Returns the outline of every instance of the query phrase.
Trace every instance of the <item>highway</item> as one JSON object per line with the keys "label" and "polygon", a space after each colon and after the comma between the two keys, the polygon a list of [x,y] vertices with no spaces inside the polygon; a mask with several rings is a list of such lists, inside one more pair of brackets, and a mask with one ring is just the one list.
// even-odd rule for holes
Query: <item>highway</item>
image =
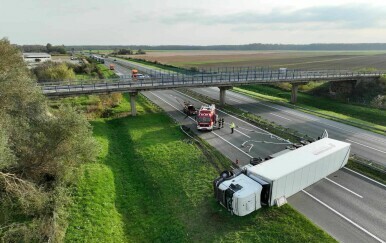
{"label": "highway", "polygon": [[[345,168],[298,193],[288,199],[289,204],[296,209],[339,241],[344,242],[386,242],[386,219],[385,215],[386,209],[386,186],[372,181]],[[286,146],[286,142],[273,137],[265,131],[239,119],[220,111],[219,115],[225,119],[225,128],[209,132],[198,132],[195,128],[195,121],[182,113],[181,101],[191,101],[197,108],[203,103],[174,90],[165,90],[163,91],[147,91],[142,93],[160,106],[174,119],[180,124],[188,126],[200,136],[226,156],[233,161],[239,160],[241,166],[248,163],[251,157],[265,157],[281,150]],[[307,114],[300,114],[306,117],[301,119],[290,110],[279,114],[277,109],[271,108],[272,110],[257,108],[260,115],[265,114],[267,119],[272,119],[279,123],[278,118],[286,121],[288,126],[301,127],[307,127],[305,131],[311,136],[320,135],[324,128],[319,123],[309,124],[315,122],[308,118],[321,119]],[[256,106],[266,107],[255,100],[227,91],[227,101],[244,109],[251,109]],[[203,93],[217,99],[216,87],[205,93],[206,89],[199,89]],[[239,126],[234,134],[230,134],[230,130],[227,125],[232,122]],[[265,143],[247,142],[248,147],[240,147],[243,142],[254,140],[271,142],[271,144]],[[341,128],[346,129],[346,125],[330,123],[338,126],[337,137]],[[348,139],[352,140],[357,139],[354,129]],[[382,140],[382,136],[375,135],[375,139],[372,137],[368,140]],[[353,145],[353,149],[360,153],[361,149]],[[373,136],[364,132],[360,136]],[[335,136],[329,127],[330,137]],[[373,157],[383,159],[382,155],[377,155]],[[377,147],[379,151],[385,148]],[[278,107],[268,103],[269,106]],[[367,149],[362,149],[371,154]],[[367,142],[361,139],[361,143]]]}
{"label": "highway", "polygon": [[[238,93],[227,91],[226,103],[264,118],[269,121],[273,121],[278,124],[292,129],[316,138],[322,134],[325,129],[329,132],[329,137],[339,140],[348,142],[352,144],[352,153],[386,166],[386,137],[372,132],[355,127],[330,120],[278,105],[263,101],[260,101]],[[215,99],[219,99],[219,88],[191,89],[199,93]]]}

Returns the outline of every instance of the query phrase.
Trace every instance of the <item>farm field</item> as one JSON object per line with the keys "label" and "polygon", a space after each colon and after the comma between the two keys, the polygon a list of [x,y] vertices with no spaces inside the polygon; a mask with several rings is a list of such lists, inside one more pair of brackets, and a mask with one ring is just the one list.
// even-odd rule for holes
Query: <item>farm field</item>
{"label": "farm field", "polygon": [[380,70],[386,70],[386,51],[307,51],[240,51],[188,51],[150,51],[143,55],[135,55],[130,57],[145,59],[151,61],[157,61],[161,63],[183,67],[212,68],[228,66],[248,66],[271,67],[275,68],[282,67],[286,67],[292,69],[308,69],[312,70],[321,69],[340,69],[355,70],[367,68],[374,68]]}
{"label": "farm field", "polygon": [[[65,242],[221,242],[336,242],[332,238],[289,206],[266,208],[244,217],[233,216],[214,201],[212,189],[212,180],[219,174],[212,162],[203,154],[216,152],[212,150],[203,151],[189,141],[179,128],[164,112],[160,111],[140,95],[138,101],[138,116],[92,120],[95,136],[101,147],[97,162],[82,165],[77,174],[77,179],[72,189],[72,203],[68,210],[69,225],[66,232]],[[217,165],[224,169],[230,162],[217,153]],[[128,96],[121,105],[128,111]]]}

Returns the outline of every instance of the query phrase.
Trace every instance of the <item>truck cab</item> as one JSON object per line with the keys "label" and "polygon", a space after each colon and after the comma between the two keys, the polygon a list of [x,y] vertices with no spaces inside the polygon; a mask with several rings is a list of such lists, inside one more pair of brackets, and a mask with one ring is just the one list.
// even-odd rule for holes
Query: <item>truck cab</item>
{"label": "truck cab", "polygon": [[197,129],[200,130],[205,130],[212,131],[216,125],[217,120],[218,117],[215,111],[215,105],[213,104],[211,105],[203,105],[198,112],[197,117]]}
{"label": "truck cab", "polygon": [[263,187],[258,183],[244,174],[241,174],[236,177],[229,179],[225,178],[222,182],[216,189],[216,195],[217,199],[221,205],[228,209],[231,213],[239,216],[243,216],[252,213],[252,212],[261,208],[260,197]]}
{"label": "truck cab", "polygon": [[132,78],[137,78],[138,72],[138,70],[134,69],[131,71],[132,76],[131,74]]}

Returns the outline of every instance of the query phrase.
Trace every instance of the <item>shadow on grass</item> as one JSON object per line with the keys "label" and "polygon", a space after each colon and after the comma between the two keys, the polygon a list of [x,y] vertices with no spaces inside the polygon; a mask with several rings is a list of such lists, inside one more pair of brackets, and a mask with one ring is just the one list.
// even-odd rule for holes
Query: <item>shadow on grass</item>
{"label": "shadow on grass", "polygon": [[93,123],[97,126],[105,126],[105,129],[96,129],[95,136],[107,138],[109,142],[109,149],[107,155],[100,161],[110,167],[114,175],[115,193],[116,191],[115,206],[122,217],[127,241],[141,242],[148,241],[152,242],[213,241],[279,241],[294,242],[305,241],[309,242],[332,241],[329,237],[310,223],[288,206],[277,208],[263,209],[245,217],[232,216],[216,203],[212,196],[212,179],[218,174],[195,145],[183,142],[184,136],[164,113],[155,113],[138,116],[115,119],[106,121],[102,124]]}
{"label": "shadow on grass", "polygon": [[[173,201],[173,197],[165,197],[164,193],[169,195],[181,190],[178,182],[173,179],[173,172],[168,173],[166,169],[158,166],[163,166],[159,161],[152,161],[146,156],[140,153],[141,147],[133,141],[128,130],[142,129],[150,125],[139,121],[149,115],[143,115],[141,118],[137,117],[123,118],[106,121],[108,128],[108,134],[95,134],[98,136],[107,136],[109,141],[109,150],[107,156],[103,159],[105,164],[110,167],[114,175],[116,195],[116,208],[123,218],[125,231],[127,238],[131,241],[143,241],[147,238],[150,242],[155,240],[174,242],[184,238],[184,227],[175,215],[175,207],[182,203],[181,194],[176,194]],[[151,140],[156,143],[161,143],[166,145],[174,140],[168,137],[160,138],[158,129],[157,131],[147,133],[137,138],[145,142]],[[131,136],[139,136],[139,134],[135,134]],[[157,159],[156,155],[153,159]]]}

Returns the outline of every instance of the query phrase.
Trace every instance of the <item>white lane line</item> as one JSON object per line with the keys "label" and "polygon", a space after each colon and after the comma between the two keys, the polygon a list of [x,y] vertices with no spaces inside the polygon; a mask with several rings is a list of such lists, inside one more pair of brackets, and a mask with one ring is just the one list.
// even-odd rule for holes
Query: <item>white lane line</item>
{"label": "white lane line", "polygon": [[[287,113],[295,116],[319,123],[320,123],[327,126],[333,127],[337,129],[345,131],[350,133],[357,134],[358,132],[351,129],[341,127],[341,126],[332,125],[324,122],[323,121],[322,119],[324,119],[331,122],[335,122],[334,121],[324,118],[320,118],[320,117],[317,119],[313,118],[308,115],[298,114],[302,111],[291,110],[287,110],[269,105],[264,103],[260,101],[255,98],[250,97],[247,95],[234,92],[230,91],[229,93],[235,97],[247,101],[241,97],[245,96],[250,99],[255,101],[255,102],[267,107]],[[369,138],[380,142],[384,142],[385,140],[384,139],[380,139],[376,137],[366,134],[364,136]],[[292,108],[287,108],[290,109]]]}
{"label": "white lane line", "polygon": [[338,183],[326,177],[323,179],[325,179],[338,186],[351,193],[360,198],[362,198],[364,197],[360,195],[341,185]]}
{"label": "white lane line", "polygon": [[[251,158],[253,158],[254,157],[250,155],[236,146],[236,145],[233,144],[216,133],[212,131],[210,132],[212,133],[224,141],[238,150],[244,154]],[[185,115],[185,113],[184,113],[168,102],[162,98],[155,94],[151,91],[148,91],[152,94],[161,100],[175,109],[181,113]],[[195,121],[194,119],[189,116],[190,119],[194,121]]]}
{"label": "white lane line", "polygon": [[[278,136],[272,134],[263,129],[260,128],[241,119],[225,112],[219,109],[216,109],[219,111],[233,118],[242,122],[251,126],[252,127],[262,131],[266,132],[266,134],[273,135],[271,136],[278,137]],[[206,104],[201,101],[192,97],[181,92],[176,90],[173,91],[177,91],[175,92],[179,93],[184,96],[188,97],[193,100],[194,100],[203,104]]]}
{"label": "white lane line", "polygon": [[236,129],[234,129],[235,131],[249,138],[251,138],[251,137],[244,133]]}
{"label": "white lane line", "polygon": [[349,139],[346,139],[347,141],[358,144],[359,145],[366,147],[370,149],[372,149],[379,152],[386,154],[386,152],[372,147],[366,145],[353,141]]}
{"label": "white lane line", "polygon": [[290,119],[286,118],[276,114],[272,113],[269,113],[272,115],[286,120],[291,121]]}
{"label": "white lane line", "polygon": [[[217,109],[218,111],[223,113],[237,120],[249,125],[250,126],[254,128],[264,132],[263,134],[270,135],[272,137],[270,138],[275,138],[279,140],[288,142],[289,145],[291,143],[287,141],[289,140],[286,140],[280,137],[265,130],[247,122],[226,112],[222,110],[218,109]],[[205,103],[188,95],[181,92],[177,90],[173,90],[176,92],[191,99],[203,104],[205,104]],[[257,131],[256,133],[258,133]]]}
{"label": "white lane line", "polygon": [[386,243],[384,241],[373,234],[356,223],[342,214],[340,213],[336,210],[331,207],[319,199],[307,192],[308,191],[302,190],[302,192],[303,192],[321,204],[332,211],[333,212],[347,221],[356,227],[361,230],[365,233],[369,235],[369,236],[382,243]]}
{"label": "white lane line", "polygon": [[241,104],[242,102],[239,101],[232,98],[228,98],[228,99],[237,103]]}
{"label": "white lane line", "polygon": [[250,155],[244,151],[239,148],[235,145],[231,143],[227,140],[222,137],[216,133],[212,131],[212,133],[224,141],[238,150],[244,154],[251,158],[252,158],[254,157]]}
{"label": "white lane line", "polygon": [[364,175],[353,170],[346,167],[342,167],[345,169],[356,174],[365,178],[373,182],[386,188],[386,185],[379,182],[375,180]]}

